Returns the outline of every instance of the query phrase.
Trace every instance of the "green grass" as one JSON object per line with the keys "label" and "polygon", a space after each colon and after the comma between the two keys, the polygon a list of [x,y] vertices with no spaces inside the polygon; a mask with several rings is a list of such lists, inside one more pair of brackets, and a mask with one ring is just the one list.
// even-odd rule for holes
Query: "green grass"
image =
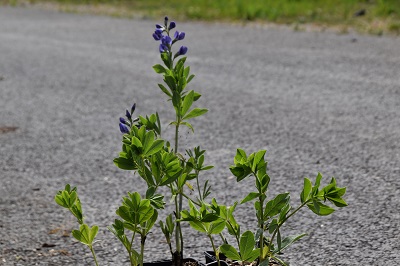
{"label": "green grass", "polygon": [[[321,26],[344,28],[354,28],[362,32],[377,33],[375,32],[399,34],[400,20],[400,0],[24,0],[32,3],[51,3],[57,5],[62,10],[81,12],[92,12],[118,16],[137,16],[148,17],[157,19],[167,14],[172,18],[176,20],[236,21],[244,21],[269,22],[294,25],[305,24],[311,24]],[[362,9],[366,10],[366,16],[354,17],[354,13]],[[8,2],[18,2],[23,0],[2,0]]]}

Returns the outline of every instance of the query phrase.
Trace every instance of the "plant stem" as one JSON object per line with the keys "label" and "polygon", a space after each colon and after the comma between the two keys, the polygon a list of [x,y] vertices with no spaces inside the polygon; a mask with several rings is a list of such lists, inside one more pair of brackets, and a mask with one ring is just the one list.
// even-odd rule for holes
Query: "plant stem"
{"label": "plant stem", "polygon": [[143,229],[141,235],[141,248],[140,255],[141,253],[140,260],[140,266],[143,266],[144,249],[146,238],[146,234],[145,229]]}
{"label": "plant stem", "polygon": [[233,232],[234,230],[234,235],[238,246],[239,246],[239,242],[240,243],[238,231],[235,230],[233,226],[229,220],[227,220],[227,224],[229,225],[232,230]]}
{"label": "plant stem", "polygon": [[268,250],[271,250],[271,248],[274,238],[282,225],[292,216],[297,212],[303,207],[311,201],[311,200],[307,201],[306,201],[297,208],[289,215],[279,224],[278,225],[273,234],[270,241],[268,248]]}
{"label": "plant stem", "polygon": [[136,266],[134,262],[132,260],[132,247],[135,235],[136,229],[137,228],[135,224],[135,230],[133,232],[130,244],[129,251],[128,251],[131,264],[131,266]]}
{"label": "plant stem", "polygon": [[98,264],[94,250],[92,246],[90,245],[89,247],[93,256],[95,264],[97,265],[95,266],[98,266]]}
{"label": "plant stem", "polygon": [[209,234],[208,236],[211,242],[212,246],[213,249],[216,257],[218,266],[220,266],[219,252],[218,254],[217,250],[216,247],[215,247],[213,239],[211,235]]}
{"label": "plant stem", "polygon": [[260,230],[261,228],[261,233],[259,238],[259,242],[260,252],[259,259],[258,263],[260,264],[264,259],[263,252],[264,254],[264,235],[263,237],[264,229],[264,217],[263,210],[264,206],[263,206],[265,194],[261,194],[263,195],[259,197],[260,206],[260,210],[259,225]]}
{"label": "plant stem", "polygon": [[198,202],[194,201],[188,196],[182,192],[182,196],[189,200],[196,205],[200,207],[203,206]]}
{"label": "plant stem", "polygon": [[198,174],[199,176],[199,171],[197,170],[195,170],[196,175],[197,189],[198,187],[199,198],[202,203],[203,200],[202,195],[200,189],[199,183],[199,179]]}

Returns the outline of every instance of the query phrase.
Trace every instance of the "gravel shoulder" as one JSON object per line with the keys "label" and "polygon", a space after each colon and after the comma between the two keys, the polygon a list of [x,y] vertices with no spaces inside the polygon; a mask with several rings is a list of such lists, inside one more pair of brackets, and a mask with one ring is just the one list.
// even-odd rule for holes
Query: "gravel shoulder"
{"label": "gravel shoulder", "polygon": [[[251,180],[238,184],[232,178],[228,168],[233,161],[236,148],[242,148],[249,152],[267,148],[271,195],[286,191],[293,193],[292,199],[297,202],[304,177],[315,178],[318,172],[322,173],[326,182],[335,175],[340,186],[346,186],[349,206],[328,217],[316,217],[308,211],[303,212],[287,226],[286,233],[306,231],[308,236],[288,250],[284,257],[293,265],[398,265],[400,245],[400,38],[309,32],[294,32],[290,29],[253,27],[203,23],[178,23],[179,30],[186,31],[185,45],[189,46],[188,61],[196,77],[190,85],[204,95],[198,105],[209,109],[210,113],[194,122],[195,135],[184,131],[181,137],[182,147],[188,147],[191,142],[207,150],[207,162],[216,166],[204,179],[209,179],[215,191],[212,195],[222,203],[231,204],[253,188]],[[138,114],[160,113],[168,138],[174,131],[166,125],[173,116],[156,84],[162,80],[151,68],[159,59],[157,44],[150,35],[156,22],[148,20],[130,20],[29,9],[0,7],[0,265],[92,265],[91,253],[67,235],[76,225],[74,218],[54,203],[53,196],[68,183],[78,187],[87,223],[101,226],[95,249],[102,265],[125,265],[127,260],[123,248],[106,228],[116,218],[115,210],[126,191],[146,191],[138,177],[118,169],[113,165],[112,160],[119,153],[121,135],[118,128],[118,119],[132,103],[136,101]],[[202,260],[202,252],[211,248],[206,238],[185,228],[187,255]],[[167,246],[153,234],[148,239],[147,260],[168,258]],[[243,229],[254,229],[251,204],[238,207],[237,214]]]}

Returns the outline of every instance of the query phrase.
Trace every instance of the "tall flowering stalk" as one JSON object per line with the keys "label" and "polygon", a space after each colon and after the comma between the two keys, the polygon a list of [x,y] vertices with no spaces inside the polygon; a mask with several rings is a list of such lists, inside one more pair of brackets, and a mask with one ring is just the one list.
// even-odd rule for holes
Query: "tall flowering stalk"
{"label": "tall flowering stalk", "polygon": [[[179,151],[179,129],[182,124],[194,131],[193,127],[187,120],[203,115],[209,110],[200,108],[195,108],[191,109],[193,102],[198,100],[201,95],[193,90],[188,91],[186,88],[190,81],[193,79],[194,75],[190,75],[190,67],[185,67],[186,57],[183,56],[188,52],[187,46],[180,46],[176,52],[173,52],[174,45],[185,38],[185,32],[175,31],[172,38],[172,31],[176,26],[175,22],[168,23],[168,17],[165,16],[164,25],[157,24],[153,36],[154,40],[159,41],[159,51],[164,65],[158,64],[153,67],[156,72],[163,75],[164,84],[158,84],[159,88],[166,94],[171,101],[175,111],[175,119],[170,124],[175,126],[174,153],[180,156]],[[170,188],[175,200],[175,237],[176,251],[173,253],[175,262],[179,265],[183,257],[183,245],[182,232],[180,222],[184,194],[182,181],[177,180],[174,185]],[[202,194],[199,188],[199,198],[202,199]],[[182,166],[185,167],[184,161],[182,161]],[[198,172],[195,172],[195,176],[198,177]],[[192,168],[190,163],[187,167]]]}

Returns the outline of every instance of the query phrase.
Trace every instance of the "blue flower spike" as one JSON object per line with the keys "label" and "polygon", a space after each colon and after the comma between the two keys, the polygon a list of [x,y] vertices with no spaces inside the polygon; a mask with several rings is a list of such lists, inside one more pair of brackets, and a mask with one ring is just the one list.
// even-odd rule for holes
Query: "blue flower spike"
{"label": "blue flower spike", "polygon": [[124,125],[126,124],[120,123],[119,124],[119,125],[121,133],[128,134],[129,134],[130,130],[129,130],[128,126]]}

